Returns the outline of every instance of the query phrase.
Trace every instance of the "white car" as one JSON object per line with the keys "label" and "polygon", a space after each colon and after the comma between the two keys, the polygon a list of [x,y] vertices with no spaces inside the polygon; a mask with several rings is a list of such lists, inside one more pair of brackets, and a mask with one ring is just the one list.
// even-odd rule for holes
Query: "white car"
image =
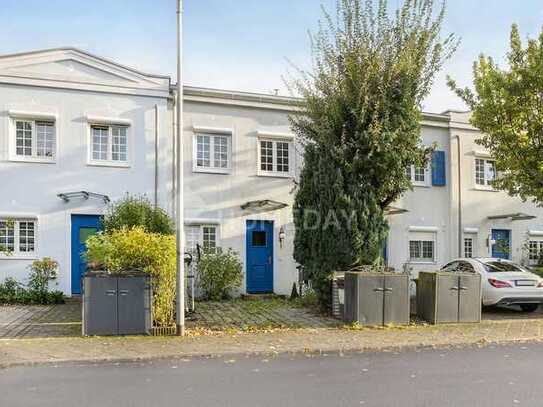
{"label": "white car", "polygon": [[483,306],[499,305],[519,305],[524,312],[534,312],[543,301],[543,279],[522,266],[521,266],[510,261],[497,258],[461,258],[453,261],[442,267],[441,271],[456,272],[476,272],[482,275],[482,302]]}

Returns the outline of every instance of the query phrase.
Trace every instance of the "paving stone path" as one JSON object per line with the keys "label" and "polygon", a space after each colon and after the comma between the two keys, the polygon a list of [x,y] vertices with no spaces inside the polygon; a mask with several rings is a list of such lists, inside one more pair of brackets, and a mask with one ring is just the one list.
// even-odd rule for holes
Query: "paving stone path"
{"label": "paving stone path", "polygon": [[80,336],[81,332],[81,304],[77,301],[72,301],[65,304],[52,305],[46,306],[0,306],[0,338],[16,338],[49,337]]}
{"label": "paving stone path", "polygon": [[336,327],[344,324],[340,321],[330,317],[318,315],[305,308],[295,307],[284,300],[278,299],[271,300],[238,300],[223,302],[200,302],[196,304],[195,312],[187,318],[187,328],[193,328],[197,327],[221,330],[227,328],[249,329],[254,328],[317,328]]}
{"label": "paving stone path", "polygon": [[[238,300],[223,302],[200,302],[196,304],[196,311],[187,318],[187,328],[194,330],[202,329],[214,331],[230,330],[250,331],[271,328],[313,329],[342,327],[344,323],[336,319],[316,314],[305,308],[292,306],[288,301],[277,299],[269,300]],[[75,337],[81,336],[81,303],[73,299],[65,304],[46,306],[0,306],[0,339],[21,338]],[[492,336],[507,336],[526,333],[537,336],[543,325],[543,310],[541,309],[534,313],[524,313],[512,308],[489,308],[483,312],[483,323],[470,328],[470,332],[480,331],[477,333],[483,336],[484,332],[497,329],[496,324],[503,324]],[[437,335],[462,335],[466,328],[448,326],[446,333],[441,329],[435,331]],[[432,330],[421,330],[421,335],[427,336]]]}

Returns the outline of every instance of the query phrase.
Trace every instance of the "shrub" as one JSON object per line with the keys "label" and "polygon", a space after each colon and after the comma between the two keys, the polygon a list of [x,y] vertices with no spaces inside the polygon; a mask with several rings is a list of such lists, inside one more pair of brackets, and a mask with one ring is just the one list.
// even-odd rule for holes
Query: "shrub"
{"label": "shrub", "polygon": [[166,212],[162,209],[158,207],[154,207],[148,199],[144,196],[133,196],[127,195],[125,198],[110,206],[103,220],[103,227],[106,232],[139,226],[144,228],[147,232],[171,235],[175,233],[174,223]]}
{"label": "shrub", "polygon": [[30,273],[29,277],[28,288],[33,291],[42,292],[48,292],[49,288],[49,283],[57,278],[58,266],[58,262],[48,257],[44,257],[43,259],[34,261],[29,268],[30,268]]}
{"label": "shrub", "polygon": [[152,276],[153,296],[153,316],[155,324],[159,326],[169,326],[175,323],[174,305],[176,294],[176,244],[174,236],[164,235],[148,232],[141,226],[131,228],[113,229],[106,233],[99,233],[87,239],[87,260],[102,265],[104,271],[111,272],[118,272],[138,270],[148,273]]}
{"label": "shrub", "polygon": [[4,280],[4,282],[0,283],[0,303],[5,304],[13,304],[18,302],[17,300],[21,295],[21,294],[24,289],[22,285],[12,277],[9,277]]}
{"label": "shrub", "polygon": [[241,286],[243,274],[241,261],[237,253],[230,249],[225,252],[218,248],[215,252],[208,251],[203,254],[198,266],[198,278],[199,284],[203,291],[205,299],[212,300],[222,300],[230,297],[233,290]]}
{"label": "shrub", "polygon": [[57,278],[58,264],[55,260],[46,257],[41,260],[34,261],[30,267],[29,283],[26,287],[13,278],[6,278],[3,283],[0,283],[0,304],[37,304],[42,305],[64,303],[64,294],[60,291],[50,291],[49,287],[49,283]]}

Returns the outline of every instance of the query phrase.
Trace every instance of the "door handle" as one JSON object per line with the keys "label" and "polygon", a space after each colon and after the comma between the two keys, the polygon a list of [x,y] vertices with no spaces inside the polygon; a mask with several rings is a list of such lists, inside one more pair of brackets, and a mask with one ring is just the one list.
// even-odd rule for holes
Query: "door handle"
{"label": "door handle", "polygon": [[385,287],[383,291],[386,292],[392,292],[393,290],[393,289],[389,287]]}
{"label": "door handle", "polygon": [[459,291],[459,287],[453,286],[455,287],[451,287],[450,290],[455,291]]}
{"label": "door handle", "polygon": [[125,296],[129,294],[129,290],[120,290],[119,293],[120,295]]}
{"label": "door handle", "polygon": [[272,262],[272,256],[268,256],[268,264],[270,264],[271,266]]}
{"label": "door handle", "polygon": [[117,293],[117,291],[115,290],[106,290],[106,295],[111,296],[115,296]]}
{"label": "door handle", "polygon": [[383,292],[386,290],[383,288],[376,288],[372,291],[377,292]]}
{"label": "door handle", "polygon": [[464,286],[460,286],[459,289],[459,290],[464,291],[468,290],[468,288]]}

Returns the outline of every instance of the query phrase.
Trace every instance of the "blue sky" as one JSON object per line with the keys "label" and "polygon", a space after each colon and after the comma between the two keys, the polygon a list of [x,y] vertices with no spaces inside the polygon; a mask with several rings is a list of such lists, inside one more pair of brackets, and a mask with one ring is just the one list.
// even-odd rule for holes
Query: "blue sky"
{"label": "blue sky", "polygon": [[[277,88],[286,94],[282,78],[289,68],[287,59],[299,66],[307,66],[310,59],[307,30],[314,28],[321,14],[320,4],[330,8],[335,0],[185,0],[185,82],[192,85],[269,93]],[[148,72],[175,75],[175,0],[0,0],[0,54],[62,46],[75,46]],[[513,22],[519,23],[523,37],[538,35],[543,24],[543,3],[539,0],[449,0],[445,30],[454,32],[462,38],[462,44],[452,60],[437,78],[432,93],[425,102],[424,110],[438,112],[451,108],[463,108],[461,102],[449,92],[445,84],[445,74],[451,74],[461,84],[470,84],[472,62],[481,51],[500,59],[506,53],[509,30]],[[401,0],[390,0],[390,5],[395,5]]]}

